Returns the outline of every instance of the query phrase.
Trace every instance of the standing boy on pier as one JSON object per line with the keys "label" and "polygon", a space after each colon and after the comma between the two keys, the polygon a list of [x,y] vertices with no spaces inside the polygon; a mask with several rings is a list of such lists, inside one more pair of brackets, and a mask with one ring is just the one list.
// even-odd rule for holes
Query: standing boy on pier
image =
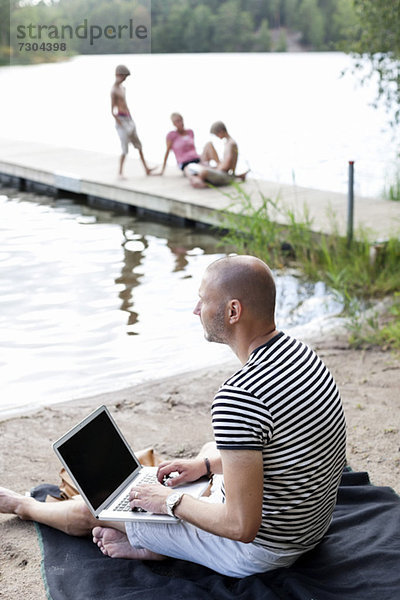
{"label": "standing boy on pier", "polygon": [[121,141],[122,153],[119,165],[119,176],[123,178],[123,168],[126,156],[128,153],[129,141],[139,152],[140,158],[146,172],[149,176],[154,169],[149,168],[145,160],[142,149],[142,145],[137,133],[136,126],[132,118],[126,102],[126,91],[122,84],[130,74],[129,69],[124,65],[117,65],[115,75],[116,78],[111,90],[111,96],[112,114],[116,122],[116,128]]}

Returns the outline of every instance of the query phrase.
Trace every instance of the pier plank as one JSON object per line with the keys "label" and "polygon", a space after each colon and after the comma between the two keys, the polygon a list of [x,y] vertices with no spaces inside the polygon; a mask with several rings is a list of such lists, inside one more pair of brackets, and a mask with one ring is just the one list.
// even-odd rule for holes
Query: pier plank
{"label": "pier plank", "polygon": [[[139,161],[129,155],[126,164],[126,179],[122,180],[116,176],[118,156],[71,148],[54,147],[40,143],[25,142],[0,139],[0,173],[40,183],[57,189],[96,197],[210,225],[221,224],[221,210],[240,210],[240,202],[234,200],[229,187],[201,190],[193,189],[177,167],[167,167],[164,176],[146,176]],[[345,236],[347,225],[347,189],[342,193],[319,190],[274,182],[255,180],[250,177],[241,187],[250,197],[255,206],[259,205],[261,195],[276,200],[292,209],[296,215],[302,215],[305,204],[312,221],[311,229],[320,233],[330,233],[333,223],[330,214],[334,214],[340,232]],[[400,203],[380,198],[359,197],[355,194],[354,230],[361,226],[369,231],[371,241],[384,240],[393,235],[400,235]]]}

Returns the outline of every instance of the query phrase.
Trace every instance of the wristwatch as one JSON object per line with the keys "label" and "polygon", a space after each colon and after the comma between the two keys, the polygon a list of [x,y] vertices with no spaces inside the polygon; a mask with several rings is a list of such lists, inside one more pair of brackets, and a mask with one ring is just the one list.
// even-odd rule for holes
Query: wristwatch
{"label": "wristwatch", "polygon": [[180,502],[184,493],[182,492],[176,491],[169,495],[166,499],[166,506],[168,515],[173,516],[175,516],[174,511]]}

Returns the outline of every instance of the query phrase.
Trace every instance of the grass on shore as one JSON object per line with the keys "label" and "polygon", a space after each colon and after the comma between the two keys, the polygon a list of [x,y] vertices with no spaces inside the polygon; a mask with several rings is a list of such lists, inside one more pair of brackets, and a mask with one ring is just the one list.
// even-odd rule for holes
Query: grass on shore
{"label": "grass on shore", "polygon": [[[332,233],[328,235],[317,234],[312,231],[312,221],[305,206],[301,215],[280,203],[279,199],[274,201],[262,196],[255,203],[252,198],[236,185],[234,194],[225,194],[232,200],[232,204],[222,216],[222,243],[231,245],[237,253],[247,253],[260,257],[274,269],[286,266],[295,266],[310,280],[323,282],[340,294],[344,301],[344,314],[348,317],[350,335],[349,342],[356,347],[379,345],[385,348],[400,349],[400,297],[397,293],[400,289],[400,235],[392,237],[384,243],[375,245],[371,243],[366,231],[358,230],[351,242],[339,234],[335,215],[330,215]],[[381,316],[370,310],[376,299],[389,298],[390,307]]]}
{"label": "grass on shore", "polygon": [[392,177],[392,181],[385,187],[384,192],[384,197],[389,200],[394,201],[400,202],[400,168],[398,167],[396,172],[394,176]]}

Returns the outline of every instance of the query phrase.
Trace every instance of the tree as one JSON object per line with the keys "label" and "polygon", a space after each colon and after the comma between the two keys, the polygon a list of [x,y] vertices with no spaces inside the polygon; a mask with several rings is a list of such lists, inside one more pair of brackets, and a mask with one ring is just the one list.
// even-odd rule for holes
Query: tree
{"label": "tree", "polygon": [[[324,46],[328,42],[333,39],[333,15],[336,9],[339,0],[318,0],[318,5],[320,9],[323,18],[324,24],[324,40],[323,38]],[[347,4],[351,4],[351,0],[345,0]]]}
{"label": "tree", "polygon": [[[358,57],[354,67],[360,71],[363,81],[378,75],[378,86],[377,101],[381,100],[385,103],[388,110],[394,109],[394,122],[400,123],[400,0],[354,0],[354,5],[359,28],[359,35],[357,41],[349,45],[349,49]],[[366,69],[366,61],[370,68]]]}
{"label": "tree", "polygon": [[330,30],[331,36],[329,40],[334,48],[337,49],[342,44],[343,40],[348,42],[354,40],[357,36],[357,20],[354,8],[353,2],[348,0],[337,0],[335,9],[332,15]]}
{"label": "tree", "polygon": [[323,43],[324,37],[324,21],[322,13],[317,3],[317,0],[302,0],[299,10],[298,21],[299,28],[302,34],[302,42],[309,45],[316,49],[320,49]]}
{"label": "tree", "polygon": [[9,64],[12,56],[11,48],[10,21],[11,17],[16,9],[17,5],[17,0],[0,0],[0,65],[4,65]]}
{"label": "tree", "polygon": [[165,11],[159,21],[152,29],[152,48],[154,52],[165,52],[169,53],[180,52],[185,52],[186,48],[184,42],[186,30],[189,22],[191,11],[188,3],[183,0],[164,0]]}
{"label": "tree", "polygon": [[242,3],[242,10],[246,10],[252,15],[254,23],[257,29],[261,26],[262,21],[268,16],[268,12],[270,4],[270,0],[243,0]]}
{"label": "tree", "polygon": [[282,11],[283,9],[283,21],[286,26],[292,29],[297,28],[298,24],[298,10],[299,0],[283,0]]}
{"label": "tree", "polygon": [[268,20],[267,19],[263,19],[260,26],[259,30],[256,35],[256,39],[253,47],[256,52],[267,52],[271,51],[272,41]]}
{"label": "tree", "polygon": [[247,51],[251,49],[254,26],[250,12],[242,11],[238,0],[229,0],[226,2],[222,3],[216,16],[214,34],[214,51],[229,52],[236,52]]}
{"label": "tree", "polygon": [[214,16],[210,8],[206,5],[200,4],[195,8],[191,14],[189,22],[185,32],[184,41],[188,52],[209,52],[212,44],[214,29]]}
{"label": "tree", "polygon": [[266,15],[270,24],[271,24],[272,28],[279,28],[281,24],[280,16],[281,0],[269,0],[267,4]]}
{"label": "tree", "polygon": [[275,51],[278,52],[286,52],[287,50],[287,37],[286,30],[282,28],[279,32],[279,36],[276,44]]}

